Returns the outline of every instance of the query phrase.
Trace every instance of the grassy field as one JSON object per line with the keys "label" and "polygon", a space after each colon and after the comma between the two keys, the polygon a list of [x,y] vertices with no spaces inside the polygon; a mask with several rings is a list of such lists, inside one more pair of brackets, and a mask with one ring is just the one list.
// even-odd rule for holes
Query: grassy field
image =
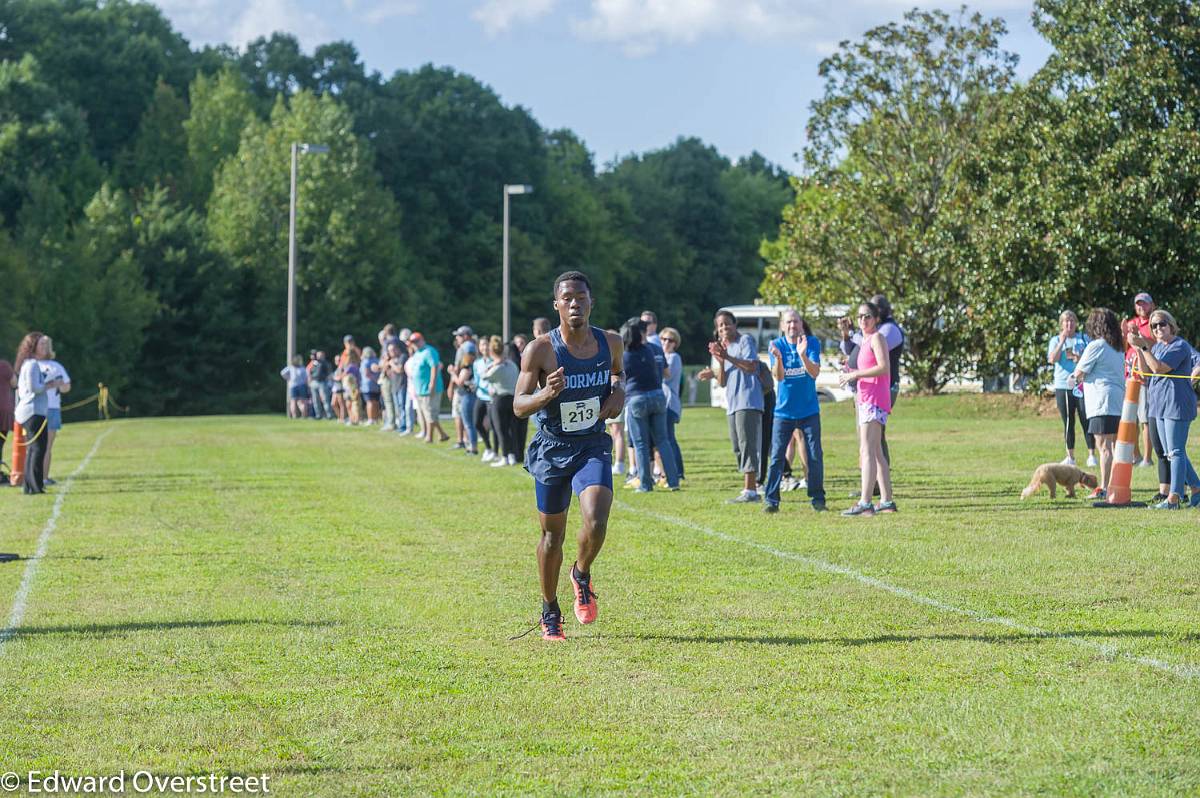
{"label": "grassy field", "polygon": [[[568,623],[566,644],[507,639],[527,628],[538,611],[531,484],[521,469],[489,469],[460,454],[370,430],[260,417],[143,420],[67,425],[57,452],[59,485],[103,436],[88,467],[71,484],[44,557],[0,564],[0,623],[30,573],[27,612],[0,652],[0,771],[55,770],[80,775],[118,772],[271,774],[272,794],[302,796],[467,794],[1200,795],[1200,513],[1091,509],[1083,499],[1017,498],[1035,464],[1060,458],[1059,421],[996,399],[958,397],[905,400],[890,430],[900,514],[861,520],[810,512],[800,492],[786,494],[778,516],[723,502],[737,491],[723,415],[690,409],[680,429],[689,477],[681,493],[619,491],[607,544],[593,571],[601,618],[590,628]],[[34,555],[55,499],[0,490],[0,551]],[[852,407],[823,408],[830,508],[842,510],[856,481]],[[1154,492],[1152,469],[1138,469],[1135,498]]]}

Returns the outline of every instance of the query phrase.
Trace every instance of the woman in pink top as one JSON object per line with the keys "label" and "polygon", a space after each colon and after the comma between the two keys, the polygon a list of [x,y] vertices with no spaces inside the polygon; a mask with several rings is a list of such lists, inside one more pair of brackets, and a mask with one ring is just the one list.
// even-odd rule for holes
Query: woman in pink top
{"label": "woman in pink top", "polygon": [[[877,513],[894,513],[898,509],[893,499],[888,460],[884,457],[881,442],[883,430],[891,411],[890,374],[890,362],[887,345],[879,331],[879,309],[871,303],[863,303],[858,309],[858,322],[863,336],[857,368],[844,373],[838,378],[842,385],[857,380],[857,413],[860,441],[861,493],[860,501],[842,514],[849,516],[871,516]],[[872,505],[871,499],[878,479],[881,501],[878,506]]]}

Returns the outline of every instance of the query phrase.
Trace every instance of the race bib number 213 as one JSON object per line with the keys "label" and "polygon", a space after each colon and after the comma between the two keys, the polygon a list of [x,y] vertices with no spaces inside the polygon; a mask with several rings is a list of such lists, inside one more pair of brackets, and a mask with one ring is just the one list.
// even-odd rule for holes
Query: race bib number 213
{"label": "race bib number 213", "polygon": [[585,400],[572,402],[565,402],[560,405],[561,425],[564,432],[576,432],[589,429],[595,425],[600,409],[600,401],[598,397],[593,397]]}

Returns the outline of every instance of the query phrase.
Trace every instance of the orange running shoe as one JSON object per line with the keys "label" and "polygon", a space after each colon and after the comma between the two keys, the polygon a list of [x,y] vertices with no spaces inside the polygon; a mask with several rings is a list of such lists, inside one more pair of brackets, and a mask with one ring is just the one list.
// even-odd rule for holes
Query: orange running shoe
{"label": "orange running shoe", "polygon": [[550,641],[565,641],[565,636],[563,630],[561,613],[556,611],[543,611],[540,623],[543,640]]}
{"label": "orange running shoe", "polygon": [[590,575],[584,579],[574,563],[571,569],[571,580],[575,595],[574,612],[577,619],[581,624],[590,624],[596,620],[598,610],[596,602],[596,594],[591,590]]}

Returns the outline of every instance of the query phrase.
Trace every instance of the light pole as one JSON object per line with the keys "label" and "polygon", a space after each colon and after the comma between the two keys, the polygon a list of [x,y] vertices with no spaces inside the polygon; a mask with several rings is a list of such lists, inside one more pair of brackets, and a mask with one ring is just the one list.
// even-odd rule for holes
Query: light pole
{"label": "light pole", "polygon": [[296,323],[295,300],[297,247],[296,239],[297,188],[298,154],[320,154],[329,152],[329,146],[292,142],[291,147],[291,172],[290,195],[289,228],[288,279],[287,294],[287,365],[290,366],[296,353]]}
{"label": "light pole", "polygon": [[531,194],[534,187],[527,185],[517,185],[505,184],[503,194],[503,229],[502,260],[503,264],[502,275],[503,312],[502,317],[502,337],[506,343],[511,340],[510,307],[510,278],[509,255],[509,199],[510,195]]}

